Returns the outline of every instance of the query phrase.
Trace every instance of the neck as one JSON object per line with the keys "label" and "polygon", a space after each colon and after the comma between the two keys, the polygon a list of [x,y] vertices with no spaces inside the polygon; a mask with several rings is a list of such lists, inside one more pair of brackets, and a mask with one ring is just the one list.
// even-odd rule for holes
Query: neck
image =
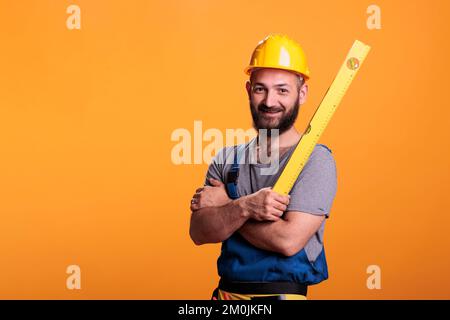
{"label": "neck", "polygon": [[[278,151],[278,156],[280,156],[286,152],[288,148],[289,148],[296,144],[300,139],[302,135],[292,126],[292,127],[278,136],[274,137],[267,136],[267,137],[260,140],[258,134],[257,141],[257,158],[259,163],[261,159],[261,155],[266,155],[270,158],[273,150],[274,152]],[[273,149],[272,151],[271,145],[273,145]],[[278,143],[278,148],[276,147]]]}
{"label": "neck", "polygon": [[[291,128],[284,132],[280,135],[275,137],[268,136],[266,137],[268,138],[259,140],[259,136],[258,134],[257,142],[258,146],[263,147],[269,150],[270,150],[271,144],[274,143],[278,142],[278,147],[281,149],[288,148],[296,144],[300,139],[302,135],[298,132],[294,126],[291,127]],[[267,141],[267,146],[266,144]]]}

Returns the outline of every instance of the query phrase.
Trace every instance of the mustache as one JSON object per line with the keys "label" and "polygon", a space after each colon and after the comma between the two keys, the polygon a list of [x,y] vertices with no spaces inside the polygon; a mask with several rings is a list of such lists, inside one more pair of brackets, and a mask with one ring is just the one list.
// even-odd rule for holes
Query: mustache
{"label": "mustache", "polygon": [[271,112],[283,111],[286,109],[282,107],[268,107],[268,106],[264,104],[260,104],[258,107],[258,111],[266,112],[270,111]]}

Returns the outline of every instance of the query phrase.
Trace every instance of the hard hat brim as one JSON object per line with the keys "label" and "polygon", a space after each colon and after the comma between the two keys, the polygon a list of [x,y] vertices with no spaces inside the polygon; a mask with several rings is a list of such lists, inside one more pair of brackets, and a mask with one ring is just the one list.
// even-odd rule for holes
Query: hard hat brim
{"label": "hard hat brim", "polygon": [[289,68],[285,68],[278,66],[271,67],[271,66],[256,67],[254,66],[249,66],[245,68],[244,71],[247,75],[250,75],[252,71],[260,69],[278,69],[287,71],[303,76],[305,81],[309,79],[309,75],[293,70]]}

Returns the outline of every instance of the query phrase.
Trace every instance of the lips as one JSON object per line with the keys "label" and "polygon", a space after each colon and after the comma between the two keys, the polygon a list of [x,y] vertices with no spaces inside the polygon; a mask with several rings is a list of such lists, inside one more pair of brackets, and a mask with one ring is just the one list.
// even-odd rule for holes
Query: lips
{"label": "lips", "polygon": [[280,110],[261,110],[261,112],[266,113],[278,113],[282,111]]}
{"label": "lips", "polygon": [[265,117],[269,117],[270,118],[275,117],[282,113],[282,110],[278,109],[264,109],[260,110],[261,114]]}

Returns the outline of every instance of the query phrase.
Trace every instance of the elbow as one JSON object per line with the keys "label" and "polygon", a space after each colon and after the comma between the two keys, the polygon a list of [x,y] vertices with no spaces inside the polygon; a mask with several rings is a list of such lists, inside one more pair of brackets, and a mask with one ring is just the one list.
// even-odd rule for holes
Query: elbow
{"label": "elbow", "polygon": [[193,239],[193,243],[197,246],[199,246],[204,244],[206,243]]}
{"label": "elbow", "polygon": [[279,253],[287,257],[291,257],[295,255],[301,251],[304,247],[304,244],[302,243],[297,243],[293,241],[285,241],[285,242],[281,244],[279,249]]}
{"label": "elbow", "polygon": [[196,238],[191,236],[191,238],[193,242],[196,246],[199,246],[208,243],[205,241],[200,240],[202,239]]}
{"label": "elbow", "polygon": [[203,244],[202,242],[195,238],[191,235],[191,239],[196,246],[199,246]]}
{"label": "elbow", "polygon": [[198,246],[202,245],[206,243],[206,241],[204,241],[204,236],[203,236],[201,231],[201,227],[198,223],[198,219],[195,219],[195,213],[192,213],[191,218],[189,229],[189,235],[194,244]]}
{"label": "elbow", "polygon": [[201,220],[197,219],[194,213],[191,217],[191,221],[189,231],[190,238],[191,238],[195,245],[199,246],[204,244],[213,243],[218,243],[223,241],[228,238],[223,229],[219,230],[210,227],[206,224],[201,222]]}
{"label": "elbow", "polygon": [[225,240],[223,238],[220,233],[204,233],[199,230],[195,231],[192,227],[190,230],[190,237],[194,243],[195,245],[199,246],[204,244],[213,243],[219,243]]}
{"label": "elbow", "polygon": [[195,233],[192,227],[191,227],[189,232],[191,240],[192,240],[194,244],[198,246],[202,245],[206,243],[204,240],[203,242],[201,238],[196,231]]}

